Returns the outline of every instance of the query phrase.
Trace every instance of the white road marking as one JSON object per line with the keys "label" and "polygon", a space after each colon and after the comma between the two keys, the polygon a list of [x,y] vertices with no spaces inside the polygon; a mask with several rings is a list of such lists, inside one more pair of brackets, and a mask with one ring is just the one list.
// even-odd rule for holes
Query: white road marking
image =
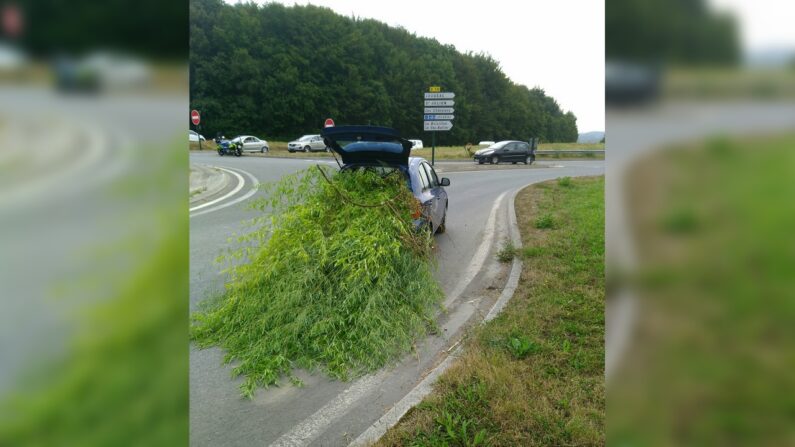
{"label": "white road marking", "polygon": [[492,246],[496,233],[496,219],[497,211],[501,203],[507,192],[503,192],[495,201],[488,219],[483,231],[483,238],[481,243],[474,254],[469,265],[461,277],[457,286],[446,298],[444,302],[444,307],[449,307],[452,303],[456,301],[477,274],[481,269]]}
{"label": "white road marking", "polygon": [[216,168],[229,173],[233,175],[237,178],[238,182],[236,187],[232,191],[221,197],[211,201],[194,207],[189,209],[189,212],[191,212],[207,207],[224,200],[234,195],[242,189],[245,183],[243,177],[239,174],[231,170],[219,167]]}
{"label": "white road marking", "polygon": [[305,446],[319,436],[333,421],[347,413],[357,401],[374,389],[384,381],[388,374],[387,370],[383,370],[377,374],[364,376],[313,414],[284,434],[271,445],[280,447],[295,446]]}
{"label": "white road marking", "polygon": [[249,198],[255,194],[258,190],[258,181],[253,175],[248,172],[241,169],[233,168],[226,168],[229,169],[234,169],[241,172],[247,176],[250,180],[253,186],[247,193],[240,197],[236,199],[229,202],[223,203],[214,207],[207,209],[194,213],[189,216],[191,218],[216,211],[236,204],[241,202]]}
{"label": "white road marking", "polygon": [[57,190],[59,185],[67,184],[74,185],[72,179],[79,176],[83,172],[96,167],[99,161],[108,152],[107,135],[93,127],[83,125],[82,132],[89,137],[89,143],[85,145],[86,151],[79,155],[83,155],[73,163],[45,177],[40,177],[30,182],[27,182],[5,191],[0,194],[0,208],[3,208],[25,202],[49,192],[53,190]]}

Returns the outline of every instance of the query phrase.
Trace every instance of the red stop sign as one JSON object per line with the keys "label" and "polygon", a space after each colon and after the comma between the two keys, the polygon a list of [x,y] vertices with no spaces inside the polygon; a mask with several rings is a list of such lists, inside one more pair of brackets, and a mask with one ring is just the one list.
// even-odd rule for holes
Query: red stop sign
{"label": "red stop sign", "polygon": [[200,115],[198,111],[196,110],[192,110],[191,113],[191,121],[194,125],[198,125],[200,122]]}
{"label": "red stop sign", "polygon": [[330,127],[334,127],[335,125],[334,121],[330,118],[327,118],[325,121],[324,126],[325,128]]}

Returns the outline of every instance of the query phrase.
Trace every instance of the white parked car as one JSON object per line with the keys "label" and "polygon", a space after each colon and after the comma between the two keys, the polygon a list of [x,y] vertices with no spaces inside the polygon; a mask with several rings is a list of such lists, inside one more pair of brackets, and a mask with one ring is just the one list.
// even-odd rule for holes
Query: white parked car
{"label": "white parked car", "polygon": [[230,141],[236,144],[242,143],[242,152],[259,152],[264,153],[269,152],[269,146],[267,141],[259,139],[260,138],[254,136],[242,135],[234,138]]}
{"label": "white parked car", "polygon": [[298,139],[288,143],[288,151],[291,152],[302,151],[306,152],[315,151],[329,151],[329,148],[327,148],[323,139],[320,135],[304,135]]}
{"label": "white parked car", "polygon": [[203,136],[192,130],[189,130],[189,142],[195,142],[202,141],[202,142],[206,141],[204,136]]}
{"label": "white parked car", "polygon": [[412,150],[418,149],[422,149],[424,147],[423,144],[422,140],[416,139],[409,139],[408,142],[409,140],[412,144]]}

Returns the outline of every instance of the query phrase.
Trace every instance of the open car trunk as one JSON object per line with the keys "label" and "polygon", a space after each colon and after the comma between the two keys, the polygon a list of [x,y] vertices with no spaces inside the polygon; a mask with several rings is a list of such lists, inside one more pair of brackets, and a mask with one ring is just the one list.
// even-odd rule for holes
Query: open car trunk
{"label": "open car trunk", "polygon": [[341,156],[344,165],[378,165],[382,164],[394,166],[408,167],[408,161],[412,145],[411,141],[401,138],[396,130],[390,128],[374,126],[342,126],[325,128],[320,132],[326,145]]}

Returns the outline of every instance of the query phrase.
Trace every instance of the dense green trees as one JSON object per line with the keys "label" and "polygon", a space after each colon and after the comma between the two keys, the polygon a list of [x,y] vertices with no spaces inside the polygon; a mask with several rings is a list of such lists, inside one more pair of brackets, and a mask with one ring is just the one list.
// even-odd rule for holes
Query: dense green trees
{"label": "dense green trees", "polygon": [[705,0],[606,0],[606,52],[607,58],[659,63],[669,63],[685,65],[735,65],[740,59],[740,48],[736,22],[731,16],[712,12]]}
{"label": "dense green trees", "polygon": [[256,5],[252,3],[229,5],[217,0],[192,0],[190,8],[190,71],[191,107],[202,110],[204,135],[250,133],[273,139],[294,138],[302,134],[319,131],[325,118],[332,117],[339,124],[375,124],[396,127],[407,138],[430,138],[422,130],[423,94],[431,84],[456,93],[454,129],[450,132],[439,132],[437,141],[441,144],[462,144],[469,141],[540,138],[544,141],[577,141],[576,117],[570,112],[565,114],[556,102],[539,88],[529,89],[508,79],[495,60],[483,54],[461,54],[452,47],[373,20],[343,17],[328,9],[314,6],[285,7],[279,4]]}

